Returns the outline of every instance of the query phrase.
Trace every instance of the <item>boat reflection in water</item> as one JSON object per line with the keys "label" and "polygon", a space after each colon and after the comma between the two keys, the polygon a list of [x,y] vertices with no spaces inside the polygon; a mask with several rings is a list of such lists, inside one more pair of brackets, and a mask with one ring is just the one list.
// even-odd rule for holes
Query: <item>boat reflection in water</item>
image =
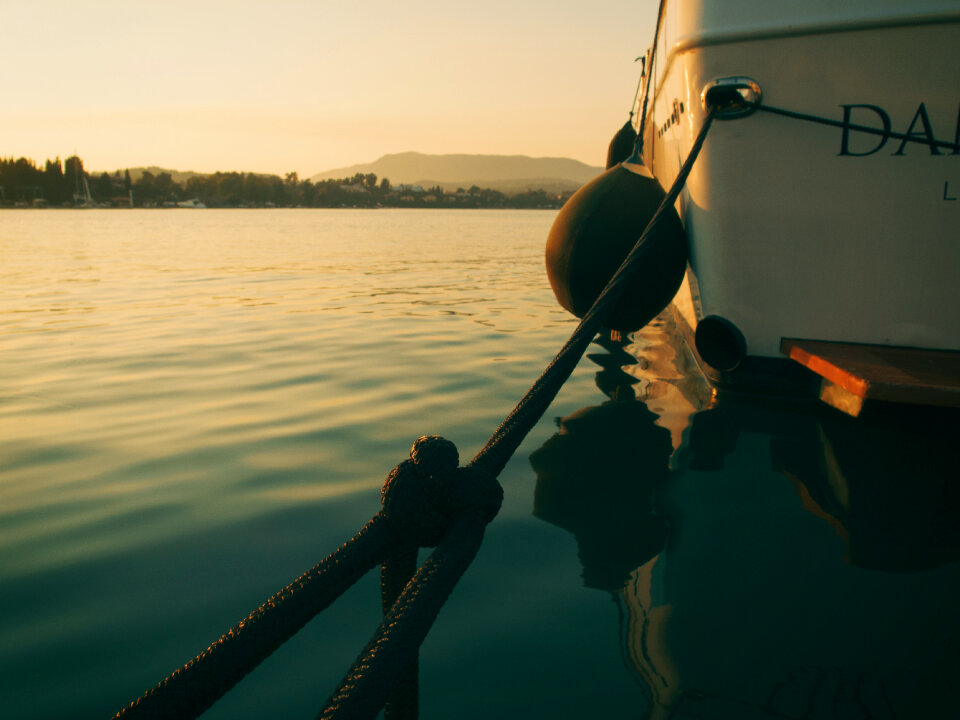
{"label": "boat reflection in water", "polygon": [[590,357],[603,367],[597,382],[611,400],[558,420],[560,431],[530,457],[538,480],[533,514],[576,535],[585,585],[612,593],[620,610],[625,663],[638,680],[649,718],[949,718],[960,702],[960,562],[960,489],[951,444],[957,413],[879,407],[855,420],[827,408],[736,396],[682,395],[676,357],[662,324],[635,335],[630,365],[622,350],[606,343],[609,354]]}

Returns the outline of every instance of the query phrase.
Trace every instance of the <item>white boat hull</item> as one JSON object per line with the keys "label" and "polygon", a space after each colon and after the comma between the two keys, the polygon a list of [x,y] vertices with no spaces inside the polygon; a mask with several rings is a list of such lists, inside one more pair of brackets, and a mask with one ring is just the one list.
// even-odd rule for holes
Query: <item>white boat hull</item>
{"label": "white boat hull", "polygon": [[[677,206],[691,244],[688,276],[673,304],[684,322],[694,329],[705,316],[720,316],[741,330],[749,357],[778,357],[784,337],[960,351],[960,150],[867,135],[760,112],[714,123]],[[776,25],[774,17],[761,18],[751,25],[749,16],[724,3],[723,28],[706,26],[715,20],[700,3],[667,2],[644,141],[644,158],[665,188],[670,185],[703,122],[702,88],[717,77],[749,76],[763,89],[763,104],[876,127],[887,117],[892,131],[957,144],[960,131],[960,4],[939,2],[908,17],[889,12],[892,3],[851,4],[809,21]],[[770,6],[795,8],[796,3],[767,3],[763,13],[771,16]]]}

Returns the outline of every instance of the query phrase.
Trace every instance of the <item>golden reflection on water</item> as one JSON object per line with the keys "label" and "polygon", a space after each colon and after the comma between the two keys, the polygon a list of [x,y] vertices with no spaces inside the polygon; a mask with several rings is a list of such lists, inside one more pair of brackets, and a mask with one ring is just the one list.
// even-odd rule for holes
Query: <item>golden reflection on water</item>
{"label": "golden reflection on water", "polygon": [[[0,323],[3,376],[0,443],[15,459],[4,470],[0,502],[12,486],[31,483],[61,458],[71,466],[57,468],[67,494],[85,477],[109,478],[115,469],[218,449],[227,462],[262,467],[287,462],[344,465],[340,452],[270,446],[271,439],[320,437],[422,410],[447,413],[455,401],[468,406],[483,401],[483,380],[495,374],[489,364],[510,357],[516,374],[542,359],[521,349],[548,343],[569,321],[548,302],[539,266],[540,230],[551,215],[476,216],[465,226],[443,212],[431,218],[409,213],[390,221],[391,213],[282,212],[255,216],[232,211],[184,214],[143,211],[124,213],[53,211],[44,213],[3,212]],[[504,225],[526,223],[531,227],[519,246],[492,242]],[[118,475],[98,488],[110,496],[140,485]],[[522,334],[525,342],[502,342],[512,334]]]}
{"label": "golden reflection on water", "polygon": [[[49,211],[0,211],[0,578],[0,610],[9,621],[0,631],[0,694],[11,717],[105,716],[164,675],[264,597],[350,537],[377,508],[382,479],[420,433],[444,433],[468,450],[479,448],[567,336],[574,322],[555,306],[542,266],[542,246],[553,212],[348,211]],[[256,701],[224,706],[231,717],[260,717],[258,702],[288,701],[292,690],[282,682],[269,684]],[[221,615],[206,629],[195,627],[214,597]],[[304,684],[300,702],[316,711],[312,681]],[[177,617],[180,623],[157,633],[157,617]],[[225,578],[218,572],[236,563],[244,569]],[[87,671],[99,674],[97,682],[76,683]],[[70,600],[56,589],[69,578]],[[345,669],[333,659],[329,674]]]}
{"label": "golden reflection on water", "polygon": [[[618,605],[624,661],[637,679],[648,706],[643,717],[782,718],[942,717],[955,703],[960,666],[960,626],[954,609],[960,597],[960,496],[952,437],[958,419],[955,411],[879,406],[856,420],[823,406],[793,405],[734,395],[690,392],[678,399],[677,354],[656,344],[670,333],[656,326],[637,333],[627,359],[619,344],[600,338],[606,353],[588,355],[601,369],[595,381],[611,401],[560,418],[558,432],[530,456],[537,478],[534,515],[575,535],[584,586],[610,592]],[[673,455],[663,425],[684,439]]]}

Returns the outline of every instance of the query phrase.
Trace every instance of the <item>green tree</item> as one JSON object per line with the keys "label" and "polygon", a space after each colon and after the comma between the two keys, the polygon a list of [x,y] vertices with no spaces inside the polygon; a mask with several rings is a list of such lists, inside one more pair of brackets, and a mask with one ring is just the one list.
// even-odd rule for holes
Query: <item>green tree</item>
{"label": "green tree", "polygon": [[71,179],[71,181],[78,177],[83,177],[84,171],[82,160],[76,155],[69,157],[64,161],[64,175]]}
{"label": "green tree", "polygon": [[4,187],[4,197],[8,200],[30,201],[43,195],[42,181],[43,177],[42,172],[36,166],[33,160],[22,157],[15,160],[11,158],[0,161],[0,186]]}
{"label": "green tree", "polygon": [[47,160],[45,165],[42,185],[44,189],[44,197],[51,203],[60,204],[70,199],[71,191],[69,180],[64,175],[62,166],[59,156],[54,160]]}
{"label": "green tree", "polygon": [[92,192],[99,202],[107,201],[114,196],[114,192],[113,181],[106,172],[102,172],[100,176],[95,180]]}
{"label": "green tree", "polygon": [[148,171],[144,171],[140,178],[134,183],[133,187],[136,201],[142,205],[147,204],[155,203],[157,199],[154,175]]}
{"label": "green tree", "polygon": [[162,201],[174,201],[179,199],[179,186],[174,182],[170,173],[166,172],[162,172],[157,175],[155,179],[155,193],[157,198]]}
{"label": "green tree", "polygon": [[299,191],[299,203],[308,207],[314,207],[317,202],[318,187],[308,179],[300,184]]}

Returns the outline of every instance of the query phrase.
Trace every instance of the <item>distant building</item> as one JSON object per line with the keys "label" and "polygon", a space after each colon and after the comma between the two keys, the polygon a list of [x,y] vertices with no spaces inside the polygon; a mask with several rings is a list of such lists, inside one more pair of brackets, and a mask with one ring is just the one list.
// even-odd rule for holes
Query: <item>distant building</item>
{"label": "distant building", "polygon": [[346,192],[356,194],[368,194],[368,190],[361,185],[343,184],[339,187]]}
{"label": "distant building", "polygon": [[402,193],[407,193],[422,194],[426,191],[420,186],[418,185],[399,184],[391,187],[396,191]]}

